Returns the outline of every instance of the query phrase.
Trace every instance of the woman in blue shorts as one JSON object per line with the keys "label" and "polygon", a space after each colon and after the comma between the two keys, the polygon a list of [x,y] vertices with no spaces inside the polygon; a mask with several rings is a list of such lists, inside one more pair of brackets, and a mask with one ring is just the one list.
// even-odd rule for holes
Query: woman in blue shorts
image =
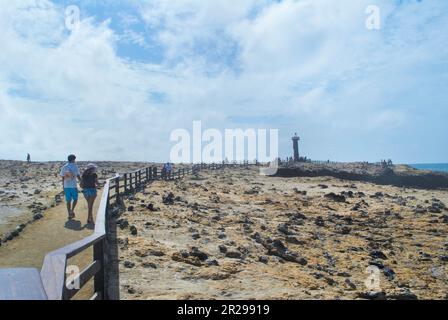
{"label": "woman in blue shorts", "polygon": [[97,190],[100,186],[99,187],[98,177],[96,172],[98,167],[94,164],[89,164],[86,169],[82,175],[82,185],[84,197],[86,198],[88,205],[88,219],[87,224],[94,224],[93,213],[93,208],[97,195]]}

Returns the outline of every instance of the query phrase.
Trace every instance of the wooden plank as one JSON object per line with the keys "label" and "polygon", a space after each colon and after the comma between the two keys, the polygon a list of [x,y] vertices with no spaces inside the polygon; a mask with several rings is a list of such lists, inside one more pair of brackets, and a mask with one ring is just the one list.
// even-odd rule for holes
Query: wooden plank
{"label": "wooden plank", "polygon": [[104,266],[104,251],[105,241],[101,241],[103,242],[97,243],[94,247],[94,260],[99,261],[103,267],[100,272],[99,272],[95,275],[94,282],[94,288],[95,292],[101,292],[99,291],[105,292],[106,286],[105,287]]}
{"label": "wooden plank", "polygon": [[78,275],[73,281],[73,283],[79,285],[79,287],[71,290],[66,289],[68,288],[65,285],[64,300],[69,300],[77,294],[85,285],[89,280],[99,272],[102,270],[102,266],[100,261],[96,260],[95,260]]}
{"label": "wooden plank", "polygon": [[120,178],[118,175],[115,179],[115,185],[116,183],[115,189],[116,203],[119,204],[120,202]]}
{"label": "wooden plank", "polygon": [[105,234],[105,229],[106,215],[108,203],[109,185],[109,181],[107,181],[105,186],[103,192],[100,204],[97,213],[95,229],[95,233],[98,234]]}
{"label": "wooden plank", "polygon": [[0,270],[0,300],[48,300],[38,269],[34,269],[20,268],[18,269],[6,269]]}

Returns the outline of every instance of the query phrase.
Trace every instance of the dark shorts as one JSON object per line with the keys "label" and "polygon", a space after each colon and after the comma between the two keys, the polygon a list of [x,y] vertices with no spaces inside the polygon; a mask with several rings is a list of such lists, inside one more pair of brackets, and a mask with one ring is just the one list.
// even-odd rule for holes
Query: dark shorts
{"label": "dark shorts", "polygon": [[96,197],[97,195],[97,189],[95,188],[87,188],[83,190],[84,197],[87,199],[89,198]]}

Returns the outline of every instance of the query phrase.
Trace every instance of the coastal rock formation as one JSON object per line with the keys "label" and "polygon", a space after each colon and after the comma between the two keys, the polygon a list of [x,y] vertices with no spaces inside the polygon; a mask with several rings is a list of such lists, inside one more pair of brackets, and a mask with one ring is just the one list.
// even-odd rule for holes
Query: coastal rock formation
{"label": "coastal rock formation", "polygon": [[[125,299],[398,299],[445,299],[448,288],[447,266],[448,246],[447,208],[448,194],[445,190],[422,190],[373,184],[368,182],[352,182],[331,177],[296,177],[288,178],[259,176],[256,168],[245,169],[241,168],[218,171],[203,171],[197,175],[177,182],[159,181],[147,186],[144,191],[125,201],[127,206],[134,206],[134,212],[123,212],[120,219],[137,228],[139,234],[132,236],[128,228],[118,229],[120,265],[121,297]],[[366,284],[369,276],[368,267],[374,267],[381,291],[372,291]],[[124,267],[126,261],[136,264],[133,268]],[[152,203],[151,209],[142,204]]]}
{"label": "coastal rock formation", "polygon": [[[325,164],[303,163],[296,163],[290,166],[279,168],[278,172],[276,176],[281,177],[321,177],[325,176],[354,181],[370,182],[380,185],[392,185],[400,187],[425,188],[433,189],[440,188],[448,189],[448,174],[417,170],[405,165],[401,165],[390,167],[383,167],[380,165],[361,163],[331,163]],[[326,184],[321,184],[320,187],[326,187]]]}

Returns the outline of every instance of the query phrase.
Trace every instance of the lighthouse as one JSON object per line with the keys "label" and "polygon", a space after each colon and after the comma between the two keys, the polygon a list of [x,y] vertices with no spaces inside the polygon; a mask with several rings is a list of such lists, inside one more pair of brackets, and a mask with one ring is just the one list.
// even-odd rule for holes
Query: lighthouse
{"label": "lighthouse", "polygon": [[293,143],[294,155],[294,162],[298,162],[300,161],[299,150],[299,145],[300,137],[299,137],[296,132],[294,136],[292,139]]}

